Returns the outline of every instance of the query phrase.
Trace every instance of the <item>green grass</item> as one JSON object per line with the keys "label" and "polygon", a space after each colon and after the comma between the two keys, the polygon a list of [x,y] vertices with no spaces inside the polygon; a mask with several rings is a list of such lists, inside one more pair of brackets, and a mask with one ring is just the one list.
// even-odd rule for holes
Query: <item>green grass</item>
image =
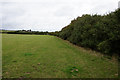
{"label": "green grass", "polygon": [[118,76],[118,66],[117,61],[115,61],[108,59],[104,57],[100,54],[93,51],[82,49],[84,48],[80,48],[69,43],[68,42],[53,36],[45,35],[26,35],[8,34],[3,34],[2,51],[3,51],[2,58],[3,66],[2,64],[3,70],[3,77],[8,78],[18,78],[22,77],[27,78],[69,78],[117,78]]}

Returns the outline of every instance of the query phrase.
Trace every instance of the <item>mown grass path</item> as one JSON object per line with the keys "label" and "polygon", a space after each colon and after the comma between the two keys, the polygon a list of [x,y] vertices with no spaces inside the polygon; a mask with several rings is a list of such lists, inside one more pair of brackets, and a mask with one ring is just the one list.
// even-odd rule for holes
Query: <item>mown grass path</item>
{"label": "mown grass path", "polygon": [[3,66],[2,64],[3,70],[3,77],[8,78],[18,78],[22,77],[27,78],[31,77],[32,78],[117,78],[118,74],[118,65],[116,61],[113,61],[105,58],[99,54],[86,50],[77,47],[63,40],[53,36],[45,35],[26,35],[8,34],[3,34],[2,43],[2,49],[3,53],[2,56]]}

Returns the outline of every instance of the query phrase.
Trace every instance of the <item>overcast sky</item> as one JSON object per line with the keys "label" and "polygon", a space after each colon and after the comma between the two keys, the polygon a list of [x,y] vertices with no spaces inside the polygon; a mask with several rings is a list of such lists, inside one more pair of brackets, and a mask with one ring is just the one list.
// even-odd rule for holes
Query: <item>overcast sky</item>
{"label": "overcast sky", "polygon": [[66,26],[75,18],[84,14],[105,14],[110,12],[113,11],[118,8],[118,1],[120,0],[0,0],[0,22],[2,22],[0,26],[2,26],[0,28],[5,29],[13,30],[24,29],[29,29],[37,31],[58,31],[62,29],[62,28]]}

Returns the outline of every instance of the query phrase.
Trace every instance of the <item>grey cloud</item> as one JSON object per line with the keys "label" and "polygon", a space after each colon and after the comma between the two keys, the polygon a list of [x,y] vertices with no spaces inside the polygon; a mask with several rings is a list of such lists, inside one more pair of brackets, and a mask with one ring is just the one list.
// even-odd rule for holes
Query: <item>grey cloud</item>
{"label": "grey cloud", "polygon": [[2,15],[2,24],[4,29],[30,29],[34,30],[53,31],[59,30],[70,23],[72,19],[77,18],[75,17],[80,16],[83,14],[94,14],[96,13],[105,14],[106,12],[113,11],[118,7],[118,0],[84,0],[3,0],[0,2],[0,6],[2,6],[2,11],[0,11],[0,18]]}
{"label": "grey cloud", "polygon": [[66,16],[70,16],[74,15],[74,7],[70,6],[64,6],[60,7],[60,8],[56,10],[55,15],[58,16],[62,17],[63,15],[63,17]]}
{"label": "grey cloud", "polygon": [[118,3],[118,7],[120,8],[120,0]]}

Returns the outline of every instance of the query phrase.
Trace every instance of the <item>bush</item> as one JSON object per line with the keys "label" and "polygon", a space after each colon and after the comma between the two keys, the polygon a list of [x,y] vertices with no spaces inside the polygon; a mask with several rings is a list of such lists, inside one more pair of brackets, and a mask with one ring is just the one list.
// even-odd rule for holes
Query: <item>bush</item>
{"label": "bush", "polygon": [[111,48],[110,47],[110,43],[108,41],[104,41],[98,44],[98,50],[106,54],[110,53]]}
{"label": "bush", "polygon": [[111,55],[115,53],[120,54],[119,51],[120,53],[120,46],[119,48],[120,42],[120,21],[119,23],[120,19],[120,9],[118,9],[114,12],[112,12],[106,15],[100,16],[102,15],[87,15],[89,14],[84,15],[81,17],[75,18],[77,19],[72,20],[70,24],[62,29],[58,34],[58,36],[62,38],[63,39],[67,40],[74,44],[85,47],[93,49],[99,51],[108,55]]}

